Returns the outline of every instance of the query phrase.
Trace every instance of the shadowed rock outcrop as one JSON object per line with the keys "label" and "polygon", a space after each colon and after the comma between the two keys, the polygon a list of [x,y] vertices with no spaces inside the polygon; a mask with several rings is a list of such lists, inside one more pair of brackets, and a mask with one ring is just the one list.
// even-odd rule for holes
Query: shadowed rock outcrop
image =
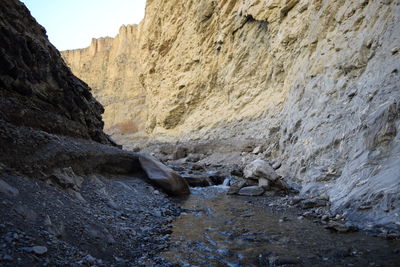
{"label": "shadowed rock outcrop", "polygon": [[[154,256],[166,246],[165,232],[171,232],[168,224],[180,212],[161,191],[156,194],[140,164],[138,154],[121,150],[103,131],[102,113],[104,108],[92,97],[88,86],[73,75],[62,59],[60,54],[48,40],[44,28],[38,25],[25,6],[17,0],[2,0],[0,12],[0,206],[0,266],[34,266],[49,265],[53,266],[84,265],[110,266],[114,264],[124,266],[130,265],[137,266],[145,264],[154,265]],[[183,179],[177,174],[175,179]]]}
{"label": "shadowed rock outcrop", "polygon": [[[113,141],[102,131],[103,123],[101,117],[103,110],[102,106],[93,98],[87,85],[73,75],[61,58],[59,53],[48,41],[44,30],[30,15],[25,6],[16,1],[5,1],[0,24],[0,59],[3,66],[0,71],[0,111],[1,137],[0,160],[9,166],[26,174],[49,174],[57,168],[70,167],[76,172],[87,173],[96,171],[107,172],[111,174],[131,174],[142,171],[136,154],[123,151],[119,149],[102,145],[114,145]],[[176,179],[182,179],[178,174]]]}
{"label": "shadowed rock outcrop", "polygon": [[102,130],[103,126],[101,115],[104,110],[100,104],[92,97],[89,87],[79,79],[75,77],[61,59],[60,54],[48,41],[44,29],[29,15],[29,11],[21,4],[16,1],[3,1],[2,6],[0,26],[0,58],[1,62],[0,77],[0,117],[3,121],[11,123],[17,126],[26,126],[52,133],[93,140],[105,144],[112,143]]}

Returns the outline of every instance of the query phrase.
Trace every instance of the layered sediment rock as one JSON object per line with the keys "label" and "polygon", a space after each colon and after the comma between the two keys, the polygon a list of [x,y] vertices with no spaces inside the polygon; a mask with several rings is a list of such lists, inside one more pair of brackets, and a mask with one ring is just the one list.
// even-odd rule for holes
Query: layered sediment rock
{"label": "layered sediment rock", "polygon": [[[329,193],[333,211],[342,212],[362,227],[380,224],[398,228],[400,200],[399,158],[400,88],[400,6],[398,1],[313,1],[305,0],[285,1],[233,1],[167,1],[153,0],[147,2],[145,19],[137,26],[125,27],[115,39],[97,40],[88,49],[64,52],[63,56],[76,74],[96,88],[95,95],[106,104],[106,114],[119,113],[123,117],[104,116],[110,132],[122,121],[131,121],[138,129],[147,131],[147,137],[162,140],[229,140],[233,144],[250,139],[263,145],[270,160],[282,163],[279,174],[303,185],[302,193],[316,194]],[[138,96],[145,101],[136,106],[121,104],[120,94],[130,104]],[[95,52],[96,47],[107,47],[107,52]],[[118,71],[118,77],[110,73]]]}

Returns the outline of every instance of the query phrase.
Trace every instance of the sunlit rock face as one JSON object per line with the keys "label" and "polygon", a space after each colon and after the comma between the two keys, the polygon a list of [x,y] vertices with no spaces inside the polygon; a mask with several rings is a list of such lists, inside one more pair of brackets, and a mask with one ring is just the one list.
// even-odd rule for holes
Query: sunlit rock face
{"label": "sunlit rock face", "polygon": [[63,52],[63,56],[75,74],[94,88],[94,94],[105,107],[106,128],[111,133],[127,133],[158,140],[233,140],[254,139],[265,145],[269,159],[282,162],[279,174],[303,186],[302,193],[318,194],[328,193],[334,211],[343,212],[358,225],[381,224],[397,227],[400,220],[400,146],[399,142],[400,102],[400,6],[398,1],[378,1],[278,0],[170,1],[152,0],[147,2],[145,19],[137,26],[122,27],[118,37],[95,40],[88,49]]}
{"label": "sunlit rock face", "polygon": [[105,123],[105,129],[111,133],[133,134],[144,130],[144,125],[146,119],[145,92],[144,88],[139,79],[140,58],[139,39],[140,35],[138,26],[134,25],[122,26],[116,38],[107,38],[93,39],[90,47],[80,50],[73,50],[61,52],[64,58],[76,75],[84,79],[91,87],[95,96],[102,104],[105,108],[105,112],[103,116]]}

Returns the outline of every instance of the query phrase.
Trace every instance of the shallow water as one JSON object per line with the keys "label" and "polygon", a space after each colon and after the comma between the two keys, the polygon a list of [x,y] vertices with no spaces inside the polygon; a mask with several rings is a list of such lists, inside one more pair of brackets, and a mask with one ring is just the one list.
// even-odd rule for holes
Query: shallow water
{"label": "shallow water", "polygon": [[175,221],[171,238],[172,246],[162,256],[171,261],[185,266],[275,266],[293,263],[303,266],[400,266],[400,242],[369,236],[362,232],[341,234],[332,232],[307,219],[298,219],[296,211],[277,211],[266,205],[254,204],[268,199],[225,195],[226,187],[218,186],[192,189],[192,194],[186,199],[178,202],[186,211]]}

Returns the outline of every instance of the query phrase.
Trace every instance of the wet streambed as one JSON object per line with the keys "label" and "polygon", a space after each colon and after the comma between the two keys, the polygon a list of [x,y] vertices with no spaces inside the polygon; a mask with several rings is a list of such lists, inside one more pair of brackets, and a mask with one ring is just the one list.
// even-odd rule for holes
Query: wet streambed
{"label": "wet streambed", "polygon": [[178,201],[185,211],[174,223],[170,249],[163,253],[163,257],[184,266],[274,266],[294,264],[302,266],[400,266],[400,242],[369,236],[362,232],[350,233],[334,233],[307,219],[299,218],[296,210],[287,209],[279,211],[275,208],[269,207],[270,199],[262,197],[257,198],[226,195],[226,188],[218,185],[204,188],[194,188],[191,195],[186,199]]}

